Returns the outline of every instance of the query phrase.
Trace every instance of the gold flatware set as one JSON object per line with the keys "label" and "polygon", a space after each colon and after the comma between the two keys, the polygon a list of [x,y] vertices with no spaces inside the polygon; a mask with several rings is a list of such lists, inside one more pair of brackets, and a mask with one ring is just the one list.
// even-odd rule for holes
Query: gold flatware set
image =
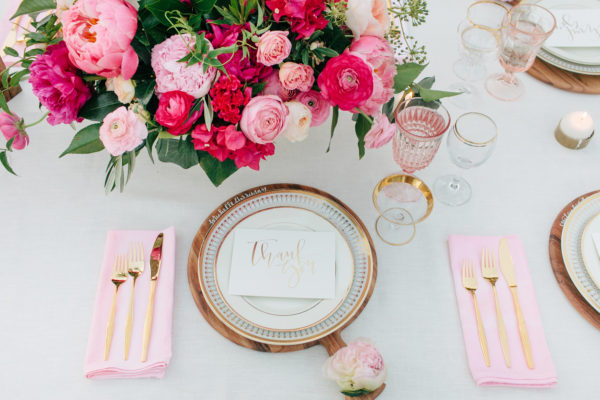
{"label": "gold flatware set", "polygon": [[[105,362],[109,357],[113,335],[118,292],[119,286],[127,281],[128,275],[132,277],[132,282],[128,313],[125,329],[124,348],[123,359],[128,360],[130,351],[134,316],[134,304],[136,281],[143,273],[145,269],[144,247],[141,242],[131,243],[128,256],[124,254],[116,255],[111,276],[111,280],[115,286],[110,313],[107,326],[104,358]],[[163,235],[161,232],[156,239],[150,257],[150,290],[144,326],[141,361],[146,362],[147,360],[152,324],[156,286],[161,263],[162,251]]]}
{"label": "gold flatware set", "polygon": [[[524,317],[519,302],[514,265],[507,240],[504,238],[500,240],[499,251],[500,270],[511,291],[523,350],[527,365],[530,369],[534,369],[532,351]],[[511,368],[511,362],[508,339],[496,288],[496,284],[499,274],[494,249],[482,249],[481,268],[482,277],[491,283],[495,304],[498,333],[506,366]],[[472,294],[476,317],[479,338],[486,367],[491,367],[486,336],[477,300],[476,291],[478,287],[477,278],[473,261],[467,259],[462,262],[462,284]]]}

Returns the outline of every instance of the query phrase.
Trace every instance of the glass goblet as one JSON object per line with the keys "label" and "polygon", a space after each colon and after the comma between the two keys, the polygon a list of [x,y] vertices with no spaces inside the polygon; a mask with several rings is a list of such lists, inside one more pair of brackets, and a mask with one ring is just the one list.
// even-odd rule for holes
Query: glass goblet
{"label": "glass goblet", "polygon": [[556,20],[553,14],[548,10],[535,4],[525,4],[514,7],[507,15],[506,22],[502,27],[501,48],[499,62],[506,72],[493,75],[486,80],[485,86],[487,91],[494,97],[500,100],[511,101],[518,99],[524,93],[524,87],[521,81],[516,78],[514,73],[527,71],[534,62],[537,52],[556,27]]}
{"label": "glass goblet", "polygon": [[447,110],[437,101],[426,102],[421,98],[415,97],[404,101],[397,107],[395,121],[397,129],[393,141],[393,149],[394,159],[404,172],[411,174],[429,165],[437,152],[443,135],[447,130],[450,124],[450,116]]}
{"label": "glass goblet", "polygon": [[[494,121],[486,115],[474,112],[469,112],[458,117],[447,139],[447,145],[452,161],[458,166],[465,169],[473,168],[485,162],[491,154],[495,146],[497,135],[497,127]],[[469,184],[464,178],[454,175],[448,175],[438,178],[434,184],[434,191],[440,201],[451,206],[457,206],[468,202],[472,194],[472,190]]]}

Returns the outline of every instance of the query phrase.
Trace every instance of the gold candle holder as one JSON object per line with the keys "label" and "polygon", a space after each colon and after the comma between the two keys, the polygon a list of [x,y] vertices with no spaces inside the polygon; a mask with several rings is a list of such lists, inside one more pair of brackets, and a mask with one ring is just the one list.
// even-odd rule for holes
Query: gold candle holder
{"label": "gold candle holder", "polygon": [[574,112],[568,114],[563,117],[555,130],[555,137],[558,142],[566,148],[578,150],[586,147],[589,143],[594,134],[593,123],[590,116],[585,112]]}

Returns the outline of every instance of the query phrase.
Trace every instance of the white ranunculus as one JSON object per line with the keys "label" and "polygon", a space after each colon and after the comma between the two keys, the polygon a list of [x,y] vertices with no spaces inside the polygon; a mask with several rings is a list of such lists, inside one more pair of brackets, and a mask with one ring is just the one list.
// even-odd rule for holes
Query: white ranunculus
{"label": "white ranunculus", "polygon": [[75,0],[57,0],[56,3],[57,5],[56,10],[56,14],[59,19],[61,18],[63,12],[68,10],[69,9],[73,6]]}
{"label": "white ranunculus", "polygon": [[308,131],[312,121],[312,113],[308,107],[298,101],[293,100],[285,103],[289,111],[289,117],[288,124],[282,135],[292,142],[296,142],[303,141],[308,135]]}
{"label": "white ranunculus", "polygon": [[390,25],[390,20],[386,3],[386,0],[348,0],[346,12],[346,24],[352,31],[355,39],[358,40],[361,35],[383,37],[388,32]]}
{"label": "white ranunculus", "polygon": [[132,80],[125,80],[120,75],[114,78],[108,78],[106,81],[106,86],[107,90],[115,92],[120,102],[126,104],[130,103],[133,99],[135,95],[135,87]]}

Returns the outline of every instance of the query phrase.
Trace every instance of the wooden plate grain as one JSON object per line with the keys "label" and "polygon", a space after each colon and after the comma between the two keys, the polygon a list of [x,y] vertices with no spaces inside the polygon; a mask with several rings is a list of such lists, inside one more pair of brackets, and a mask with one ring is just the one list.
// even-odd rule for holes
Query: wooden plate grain
{"label": "wooden plate grain", "polygon": [[537,58],[528,72],[528,74],[541,81],[560,89],[572,92],[588,94],[600,94],[600,76],[584,75],[566,71],[551,65]]}

